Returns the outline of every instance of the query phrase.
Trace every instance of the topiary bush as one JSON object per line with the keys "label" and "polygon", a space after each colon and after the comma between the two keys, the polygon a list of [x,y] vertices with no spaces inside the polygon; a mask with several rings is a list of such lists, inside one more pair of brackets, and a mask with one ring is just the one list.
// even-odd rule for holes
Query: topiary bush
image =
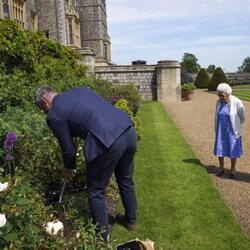
{"label": "topiary bush", "polygon": [[201,68],[200,71],[199,71],[194,83],[197,88],[208,88],[210,80],[210,78],[205,68]]}
{"label": "topiary bush", "polygon": [[210,80],[208,88],[209,91],[216,91],[217,87],[220,83],[228,83],[229,85],[229,81],[228,79],[221,68],[219,67],[217,67],[214,72],[211,79]]}

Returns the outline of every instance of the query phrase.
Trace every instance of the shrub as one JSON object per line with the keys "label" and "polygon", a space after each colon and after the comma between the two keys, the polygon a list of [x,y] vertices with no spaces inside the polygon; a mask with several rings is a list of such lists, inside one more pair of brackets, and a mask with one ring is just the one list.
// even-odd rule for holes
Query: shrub
{"label": "shrub", "polygon": [[[46,124],[44,116],[42,112],[32,110],[26,111],[19,108],[8,108],[5,113],[0,115],[0,132],[2,145],[6,131],[15,131],[18,137],[18,140],[14,149],[16,165],[23,171],[27,173],[27,177],[34,187],[36,189],[46,193],[46,192],[50,191],[51,187],[56,188],[60,187],[62,182],[61,165],[62,160],[61,157],[61,151],[58,142]],[[83,173],[85,170],[85,161],[83,156],[82,147],[83,142],[79,139],[78,147],[77,166],[77,173],[74,180],[80,186],[84,187],[85,181]],[[0,161],[1,165],[5,164],[3,159],[6,153],[3,149],[0,149]]]}
{"label": "shrub", "polygon": [[[51,207],[45,207],[41,193],[42,192],[37,192],[29,182],[25,175],[18,169],[14,178],[3,180],[0,175],[0,181],[8,181],[8,188],[0,193],[0,205],[1,203],[0,213],[6,217],[6,223],[0,227],[0,249],[102,249],[104,246],[99,234],[96,233],[96,227],[88,221],[84,221],[83,215],[79,213],[80,210],[76,211],[73,197],[79,204],[79,198],[70,196],[70,199],[67,199],[67,205],[64,206],[64,213],[60,215]],[[46,232],[45,227],[46,223],[60,219],[64,226],[64,230],[56,235],[50,235]]]}
{"label": "shrub", "polygon": [[134,115],[136,115],[138,109],[140,104],[140,97],[138,91],[134,85],[132,84],[129,84],[125,85],[116,85],[113,87],[113,91],[111,97],[112,103],[116,103],[117,101],[121,99],[125,99],[128,103],[128,105]]}
{"label": "shrub", "polygon": [[132,120],[134,124],[136,131],[137,136],[137,140],[139,141],[143,139],[143,131],[141,122],[139,118],[135,116],[128,105],[128,102],[124,99],[120,99],[115,105],[115,106],[128,113],[128,114]]}
{"label": "shrub", "polygon": [[81,57],[75,51],[52,40],[47,38],[42,32],[32,32],[25,30],[21,28],[13,21],[7,19],[3,20],[0,20],[0,53],[2,65],[6,67],[6,71],[12,73],[16,68],[30,72],[34,72],[36,67],[43,66],[47,66],[47,62],[43,63],[42,59],[49,56],[55,59],[58,59],[65,62],[69,68],[75,69],[82,66],[77,65],[76,59],[78,59]]}
{"label": "shrub", "polygon": [[201,68],[200,71],[199,71],[194,83],[197,88],[208,88],[209,84],[210,78],[205,68]]}
{"label": "shrub", "polygon": [[219,67],[217,67],[214,72],[211,79],[210,80],[208,88],[209,91],[216,91],[217,87],[220,83],[229,83],[229,80],[228,79],[221,68]]}
{"label": "shrub", "polygon": [[111,102],[112,102],[112,98],[113,86],[112,84],[100,78],[99,78],[95,75],[91,76],[90,76],[88,80],[90,84],[92,90],[93,90],[100,95]]}
{"label": "shrub", "polygon": [[191,75],[188,71],[188,70],[182,67],[181,70],[181,84],[187,83],[194,82],[194,81]]}
{"label": "shrub", "polygon": [[9,186],[7,190],[0,193],[1,213],[5,214],[7,222],[5,226],[0,228],[0,249],[35,249],[35,246],[38,246],[40,242],[41,236],[44,232],[43,231],[43,224],[46,220],[46,210],[40,195],[31,187],[25,178],[18,175],[9,182]]}
{"label": "shrub", "polygon": [[105,98],[113,104],[114,104],[121,99],[126,99],[129,107],[135,116],[140,104],[140,96],[137,89],[133,84],[119,85],[113,85],[113,84],[95,76],[93,76],[89,78],[90,82],[91,88],[100,95]]}
{"label": "shrub", "polygon": [[75,51],[52,40],[46,38],[45,35],[40,32],[31,32],[21,29],[15,22],[8,20],[0,20],[0,58],[1,56],[0,73],[0,112],[4,111],[9,106],[15,107],[19,106],[22,107],[29,106],[33,100],[33,96],[37,87],[44,84],[50,85],[58,91],[63,91],[76,85],[87,85],[89,86],[86,80],[86,71],[87,67],[76,63],[80,56]]}
{"label": "shrub", "polygon": [[[47,195],[51,194],[55,191],[60,190],[63,179],[60,165],[62,161],[60,149],[58,143],[45,123],[44,116],[41,112],[35,112],[31,110],[25,111],[19,108],[9,107],[4,113],[0,114],[0,140],[2,146],[7,131],[11,131],[15,130],[18,139],[15,143],[14,152],[16,170],[14,177],[8,176],[2,167],[5,168],[4,156],[6,155],[6,151],[0,147],[0,181],[3,182],[9,181],[10,185],[7,191],[0,193],[0,213],[5,214],[8,222],[5,226],[0,228],[0,249],[12,246],[18,249],[40,249],[40,247],[51,249],[69,249],[84,245],[90,247],[94,246],[101,247],[102,243],[99,237],[95,237],[95,226],[86,220],[87,213],[76,214],[76,205],[67,200],[67,210],[65,207],[65,216],[67,216],[66,225],[70,225],[72,237],[72,242],[66,234],[64,238],[61,234],[57,237],[48,236],[45,232],[43,225],[53,217],[53,220],[59,218],[55,213],[56,208],[49,207],[45,207]],[[74,177],[74,185],[68,185],[70,189],[78,187],[77,192],[83,189],[86,183],[84,177],[85,165],[81,145],[78,148],[77,172]],[[75,234],[76,230],[80,235],[78,239]],[[87,201],[87,197],[84,198],[86,208]],[[77,200],[79,203],[79,195],[83,195],[78,193]],[[71,192],[70,197],[73,197]]]}
{"label": "shrub", "polygon": [[[76,249],[101,249],[102,243],[97,235],[94,224],[82,222],[82,214],[76,214],[76,208],[69,205],[69,213],[67,214],[73,234],[78,231],[80,237],[74,237],[73,242],[68,240],[67,234],[64,238],[55,238],[45,235],[41,226],[49,212],[50,208],[45,207],[45,198],[49,191],[55,191],[61,188],[63,177],[61,173],[61,151],[56,139],[46,125],[44,114],[36,108],[33,102],[35,91],[40,85],[48,84],[58,92],[64,91],[77,85],[91,88],[108,99],[114,104],[114,97],[119,97],[116,101],[124,97],[129,100],[127,104],[121,105],[129,109],[138,132],[138,138],[142,138],[142,130],[140,122],[135,115],[139,102],[139,95],[134,86],[114,86],[105,81],[86,76],[86,67],[75,63],[79,57],[73,50],[48,39],[41,32],[33,33],[22,29],[9,20],[0,20],[0,54],[1,58],[0,67],[0,141],[2,146],[7,131],[15,131],[18,137],[13,150],[15,157],[15,176],[11,177],[6,169],[6,163],[4,158],[7,152],[0,145],[0,181],[11,179],[11,189],[6,193],[0,193],[0,204],[4,204],[0,209],[0,213],[5,213],[12,223],[0,228],[0,248],[21,249]],[[81,148],[82,141],[78,137],[77,172],[73,179],[79,193],[85,185],[84,169],[85,161]],[[18,211],[18,215],[10,213]],[[14,207],[15,200],[18,206]]]}
{"label": "shrub", "polygon": [[6,110],[6,108],[11,106],[14,107],[23,107],[29,105],[32,101],[33,99],[34,87],[31,80],[29,78],[28,74],[24,71],[19,70],[15,70],[12,74],[0,74],[0,93],[1,91],[0,100],[0,111],[2,112]]}

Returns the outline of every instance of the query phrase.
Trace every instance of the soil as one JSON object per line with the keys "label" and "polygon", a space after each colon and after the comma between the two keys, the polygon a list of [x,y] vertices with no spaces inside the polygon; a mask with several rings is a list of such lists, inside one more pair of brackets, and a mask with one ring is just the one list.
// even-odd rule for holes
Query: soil
{"label": "soil", "polygon": [[166,110],[181,133],[191,147],[193,151],[206,169],[210,177],[218,189],[225,201],[236,217],[237,221],[241,224],[246,233],[250,236],[250,139],[248,134],[250,130],[250,119],[248,118],[248,114],[250,114],[250,102],[246,101],[242,101],[246,110],[247,118],[243,126],[243,149],[244,153],[242,157],[237,160],[236,170],[237,172],[237,178],[233,180],[229,178],[230,164],[230,160],[225,158],[225,163],[226,173],[221,177],[214,176],[219,166],[217,157],[214,156],[213,151],[215,135],[214,130],[215,105],[218,98],[215,94],[211,94],[204,90],[195,90],[194,98],[190,101],[168,102],[163,104]]}
{"label": "soil", "polygon": [[[59,198],[61,191],[61,187],[58,186],[58,183],[54,183],[50,186],[50,190],[45,194],[45,203],[47,206],[52,205],[53,212],[54,216],[62,222],[64,226],[64,234],[66,239],[69,240],[73,239],[75,237],[75,233],[73,229],[73,224],[69,220],[65,218],[64,213],[64,203],[59,203]],[[110,229],[111,232],[112,230],[112,226],[115,222],[115,217],[117,213],[117,209],[118,189],[115,187],[111,187],[113,188],[108,188],[108,191],[106,197],[106,202],[108,213]],[[71,182],[66,185],[65,189],[64,194],[65,195],[69,194],[80,195],[80,192],[84,191],[86,187],[82,184],[72,183]]]}

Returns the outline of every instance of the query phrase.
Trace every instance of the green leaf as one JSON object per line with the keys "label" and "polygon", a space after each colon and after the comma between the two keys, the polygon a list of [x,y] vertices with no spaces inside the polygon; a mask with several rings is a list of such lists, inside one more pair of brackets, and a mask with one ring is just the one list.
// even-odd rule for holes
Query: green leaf
{"label": "green leaf", "polygon": [[0,228],[0,237],[2,235],[6,235],[7,234],[12,230],[13,226],[7,221],[5,225],[4,226]]}
{"label": "green leaf", "polygon": [[14,240],[18,239],[18,234],[16,233],[11,233],[9,234],[2,238],[4,238],[7,242],[16,241]]}
{"label": "green leaf", "polygon": [[16,201],[16,204],[22,206],[29,205],[30,204],[30,200],[23,198],[19,199]]}
{"label": "green leaf", "polygon": [[31,234],[37,234],[41,231],[40,230],[36,225],[32,224],[28,224],[25,229],[25,230],[28,235]]}

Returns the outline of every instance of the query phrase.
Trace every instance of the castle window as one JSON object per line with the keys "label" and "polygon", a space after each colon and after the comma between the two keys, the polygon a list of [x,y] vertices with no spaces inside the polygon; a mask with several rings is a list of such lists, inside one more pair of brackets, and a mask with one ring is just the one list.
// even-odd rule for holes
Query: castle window
{"label": "castle window", "polygon": [[31,12],[31,30],[34,31],[38,29],[37,18],[37,16],[35,12]]}
{"label": "castle window", "polygon": [[80,42],[80,23],[78,19],[73,16],[68,16],[67,20],[68,26],[68,45],[80,48],[81,47]]}
{"label": "castle window", "polygon": [[5,17],[9,17],[10,16],[9,9],[9,5],[8,0],[3,0],[3,16]]}
{"label": "castle window", "polygon": [[74,36],[73,32],[73,28],[72,19],[68,19],[68,24],[69,38],[69,45],[74,45],[74,41],[73,36]]}
{"label": "castle window", "polygon": [[22,0],[13,0],[13,19],[17,21],[18,24],[22,27],[26,26],[25,25],[25,10],[24,1]]}

